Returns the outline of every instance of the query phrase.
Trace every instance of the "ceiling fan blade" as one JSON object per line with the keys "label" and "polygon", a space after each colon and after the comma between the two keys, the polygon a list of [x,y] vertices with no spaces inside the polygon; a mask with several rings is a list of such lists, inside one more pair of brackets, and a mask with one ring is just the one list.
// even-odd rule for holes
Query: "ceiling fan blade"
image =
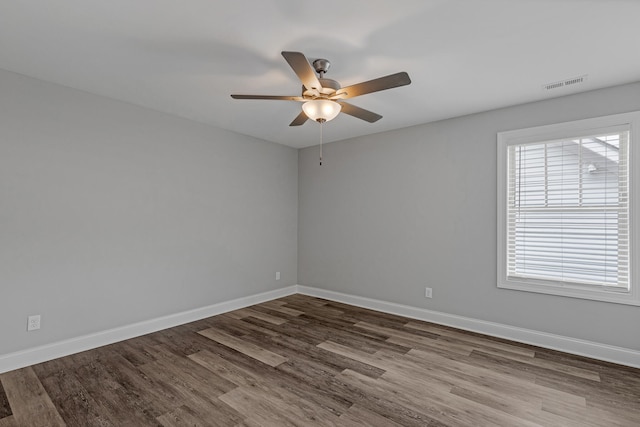
{"label": "ceiling fan blade", "polygon": [[305,55],[299,52],[295,52],[281,51],[282,55],[307,89],[321,89],[322,86],[316,75],[315,71],[311,66]]}
{"label": "ceiling fan blade", "polygon": [[308,118],[304,112],[305,111],[301,111],[301,113],[291,122],[289,126],[299,126],[304,124],[308,119]]}
{"label": "ceiling fan blade", "polygon": [[343,99],[347,99],[366,94],[393,88],[410,84],[411,80],[406,72],[401,72],[390,75],[364,82],[345,87],[338,90],[336,94],[341,94]]}
{"label": "ceiling fan blade", "polygon": [[296,96],[286,96],[264,95],[241,95],[233,94],[230,96],[234,99],[244,99],[267,100],[279,100],[300,101],[305,101],[304,97]]}
{"label": "ceiling fan blade", "polygon": [[378,114],[374,113],[370,111],[345,102],[340,102],[341,107],[341,112],[371,123],[375,122],[382,118],[382,116]]}

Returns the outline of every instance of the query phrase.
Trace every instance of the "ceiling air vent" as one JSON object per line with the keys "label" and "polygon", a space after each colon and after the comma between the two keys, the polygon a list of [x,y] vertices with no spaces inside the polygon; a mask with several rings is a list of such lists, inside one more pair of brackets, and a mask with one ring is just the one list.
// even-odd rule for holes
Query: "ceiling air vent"
{"label": "ceiling air vent", "polygon": [[580,84],[586,81],[587,75],[566,79],[559,81],[546,84],[541,87],[545,90],[551,90],[560,88],[572,85]]}

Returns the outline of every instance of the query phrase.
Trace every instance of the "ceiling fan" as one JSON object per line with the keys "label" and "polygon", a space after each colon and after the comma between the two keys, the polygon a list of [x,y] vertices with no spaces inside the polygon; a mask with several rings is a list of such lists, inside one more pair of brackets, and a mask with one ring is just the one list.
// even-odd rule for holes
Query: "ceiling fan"
{"label": "ceiling fan", "polygon": [[331,65],[327,59],[317,59],[313,61],[313,68],[303,53],[298,52],[282,51],[282,55],[302,82],[302,92],[300,96],[254,95],[230,95],[235,99],[280,100],[303,102],[302,111],[290,124],[290,126],[299,126],[303,124],[309,119],[322,123],[333,119],[341,112],[363,120],[372,123],[382,118],[383,116],[343,101],[357,96],[411,84],[411,80],[406,72],[401,72],[345,87],[343,88],[337,81],[323,77]]}

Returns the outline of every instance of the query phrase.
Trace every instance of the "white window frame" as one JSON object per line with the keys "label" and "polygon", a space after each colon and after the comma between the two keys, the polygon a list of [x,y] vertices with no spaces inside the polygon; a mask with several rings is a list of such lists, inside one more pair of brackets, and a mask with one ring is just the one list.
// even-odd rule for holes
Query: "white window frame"
{"label": "white window frame", "polygon": [[[536,127],[502,132],[497,133],[497,159],[498,163],[497,196],[497,284],[498,288],[524,291],[640,306],[640,284],[636,279],[640,261],[638,244],[640,207],[640,111]],[[628,126],[630,131],[628,156],[629,162],[629,180],[630,272],[630,292],[624,292],[588,285],[562,284],[558,282],[535,279],[507,277],[507,249],[508,146],[586,136],[599,129],[620,126]]]}

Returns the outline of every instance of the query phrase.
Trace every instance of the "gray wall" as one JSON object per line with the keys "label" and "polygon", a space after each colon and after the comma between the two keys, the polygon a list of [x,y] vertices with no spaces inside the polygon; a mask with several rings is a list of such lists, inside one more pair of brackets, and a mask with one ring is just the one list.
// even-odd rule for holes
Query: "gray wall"
{"label": "gray wall", "polygon": [[[298,271],[299,284],[556,334],[640,350],[640,307],[631,306],[500,289],[496,288],[496,198],[496,132],[631,111],[640,110],[640,83],[534,103],[328,144],[324,147],[323,166],[318,166],[318,147],[299,150],[299,196]],[[424,286],[433,287],[433,300],[424,299]]]}
{"label": "gray wall", "polygon": [[[0,355],[7,353],[257,293],[297,284],[297,150],[217,129],[142,108],[6,72],[0,70],[0,337]],[[42,314],[42,330],[26,333],[27,315]],[[280,271],[283,279],[275,282],[275,272]]]}

